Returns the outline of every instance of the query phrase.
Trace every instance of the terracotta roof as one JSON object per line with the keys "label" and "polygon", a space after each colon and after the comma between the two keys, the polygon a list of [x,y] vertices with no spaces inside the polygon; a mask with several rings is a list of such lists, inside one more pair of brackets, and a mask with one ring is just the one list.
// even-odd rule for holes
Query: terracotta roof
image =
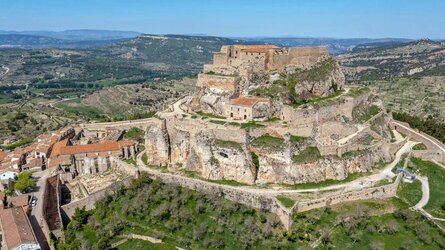
{"label": "terracotta roof", "polygon": [[231,105],[242,106],[253,107],[256,103],[261,102],[269,102],[269,99],[265,98],[249,97],[240,97],[238,98],[229,100]]}
{"label": "terracotta roof", "polygon": [[22,207],[17,207],[13,208],[0,210],[0,221],[3,231],[3,237],[5,238],[7,247],[9,249],[13,249],[22,245],[23,244],[38,244],[34,233],[30,224],[29,220]]}
{"label": "terracotta roof", "polygon": [[41,158],[33,158],[29,161],[30,162],[23,165],[21,166],[24,167],[41,167],[43,164],[43,159]]}
{"label": "terracotta roof", "polygon": [[18,196],[8,197],[8,203],[13,204],[14,208],[15,207],[25,206],[29,204],[29,202],[30,196],[27,194],[23,194]]}
{"label": "terracotta roof", "polygon": [[120,150],[122,148],[130,146],[135,145],[136,142],[132,141],[105,141],[96,144],[78,145],[68,146],[64,146],[61,144],[56,143],[53,148],[53,151],[50,157],[54,157],[60,155],[71,155],[85,153],[103,152],[110,151]]}
{"label": "terracotta roof", "polygon": [[270,50],[271,49],[275,49],[280,48],[274,45],[234,45],[242,51],[245,52],[266,52]]}
{"label": "terracotta roof", "polygon": [[2,151],[0,149],[0,162],[1,162],[5,159],[8,154],[8,152]]}

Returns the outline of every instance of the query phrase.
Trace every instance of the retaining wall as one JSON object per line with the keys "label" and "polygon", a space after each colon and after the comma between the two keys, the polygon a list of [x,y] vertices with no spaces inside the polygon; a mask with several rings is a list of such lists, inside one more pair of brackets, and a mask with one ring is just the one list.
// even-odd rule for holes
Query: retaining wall
{"label": "retaining wall", "polygon": [[403,175],[404,174],[400,173],[394,182],[390,184],[382,186],[364,189],[343,193],[335,194],[324,197],[317,199],[302,201],[297,202],[292,209],[292,213],[307,211],[313,209],[319,208],[344,202],[359,200],[374,199],[380,199],[394,197],[397,192],[398,186]]}

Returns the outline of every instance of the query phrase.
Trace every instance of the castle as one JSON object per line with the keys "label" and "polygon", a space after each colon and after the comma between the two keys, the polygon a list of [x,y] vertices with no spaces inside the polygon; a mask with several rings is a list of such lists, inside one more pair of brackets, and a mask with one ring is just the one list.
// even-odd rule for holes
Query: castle
{"label": "castle", "polygon": [[[380,101],[366,88],[344,88],[344,77],[338,64],[330,58],[325,47],[297,48],[282,48],[272,45],[234,45],[222,47],[221,51],[214,54],[213,63],[204,66],[203,73],[199,74],[197,82],[199,89],[194,95],[179,99],[169,110],[157,113],[160,120],[151,122],[147,127],[145,145],[149,164],[169,166],[172,171],[193,171],[199,173],[203,178],[215,180],[232,180],[252,184],[264,184],[268,183],[287,184],[322,181],[328,179],[340,180],[346,178],[349,173],[370,171],[378,162],[390,160],[397,146],[390,143],[389,120]],[[312,95],[307,103],[296,104],[289,101],[289,97],[296,96],[304,88]],[[368,114],[372,106],[377,113]],[[291,79],[297,79],[291,89]]]}

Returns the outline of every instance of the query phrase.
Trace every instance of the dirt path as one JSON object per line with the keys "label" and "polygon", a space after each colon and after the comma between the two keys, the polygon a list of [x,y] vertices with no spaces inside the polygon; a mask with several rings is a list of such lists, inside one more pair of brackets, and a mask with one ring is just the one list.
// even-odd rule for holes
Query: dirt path
{"label": "dirt path", "polygon": [[[349,191],[356,190],[372,186],[376,182],[383,179],[388,178],[392,178],[396,175],[391,171],[397,164],[400,160],[403,154],[410,151],[412,147],[416,142],[408,141],[396,154],[395,159],[382,170],[378,173],[371,175],[362,177],[347,183],[338,184],[320,188],[306,189],[266,189],[257,187],[249,186],[231,186],[220,184],[208,182],[204,180],[201,180],[184,176],[180,176],[183,178],[197,180],[204,182],[208,184],[214,185],[222,187],[229,187],[233,189],[269,196],[275,196],[283,194],[314,193],[315,192],[336,190]],[[144,171],[151,172],[155,172],[160,173],[159,171],[152,169],[148,167],[143,163],[141,159],[143,152],[140,152],[137,157],[137,164],[140,169]],[[178,175],[173,173],[163,173],[161,174],[174,175]]]}
{"label": "dirt path", "polygon": [[417,179],[421,182],[422,186],[422,197],[420,201],[412,208],[418,210],[423,210],[423,207],[426,206],[429,200],[429,192],[430,194],[429,187],[428,179],[427,177],[417,176]]}

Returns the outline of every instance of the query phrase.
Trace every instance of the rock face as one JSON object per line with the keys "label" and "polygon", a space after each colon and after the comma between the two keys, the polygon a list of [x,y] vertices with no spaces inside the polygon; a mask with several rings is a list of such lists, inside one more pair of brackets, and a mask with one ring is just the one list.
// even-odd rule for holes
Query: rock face
{"label": "rock face", "polygon": [[[344,85],[345,81],[345,77],[342,71],[340,65],[334,61],[330,61],[326,63],[332,63],[331,68],[325,72],[321,72],[318,74],[324,74],[323,78],[313,80],[307,79],[309,80],[304,80],[298,83],[295,89],[296,93],[301,96],[304,92],[308,92],[316,96],[326,96],[338,89],[342,89]],[[317,65],[314,66],[316,69]]]}
{"label": "rock face", "polygon": [[351,173],[370,171],[377,163],[381,161],[385,162],[389,160],[391,156],[385,154],[380,151],[366,151],[357,155],[345,158],[340,158],[335,156],[331,156],[305,163],[299,164],[294,163],[286,164],[286,159],[283,153],[267,154],[263,154],[259,155],[260,161],[260,165],[256,183],[262,184],[265,183],[277,183],[294,184],[310,182],[318,182],[330,179],[333,180],[343,180]]}
{"label": "rock face", "polygon": [[169,147],[169,140],[167,131],[165,125],[165,121],[158,121],[160,123],[149,126],[146,131],[145,138],[146,143],[145,144],[146,151],[149,163],[157,165],[160,164],[165,164],[169,162],[169,156],[170,152]]}
{"label": "rock face", "polygon": [[204,133],[198,133],[194,138],[192,144],[194,145],[191,152],[190,156],[187,161],[186,169],[192,171],[200,172],[204,178],[212,180],[234,180],[249,184],[253,184],[255,180],[255,176],[251,168],[252,164],[241,147],[235,146],[225,146],[217,145],[214,138]]}

